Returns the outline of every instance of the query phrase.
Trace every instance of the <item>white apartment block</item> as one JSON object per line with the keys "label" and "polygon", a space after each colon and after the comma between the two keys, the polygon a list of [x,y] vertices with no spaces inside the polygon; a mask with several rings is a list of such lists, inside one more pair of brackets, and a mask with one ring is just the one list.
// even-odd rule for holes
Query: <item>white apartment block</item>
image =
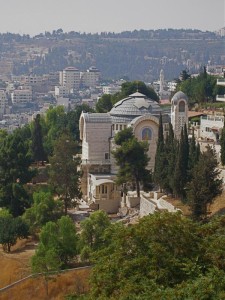
{"label": "white apartment block", "polygon": [[121,91],[121,86],[118,86],[110,85],[108,86],[104,86],[103,89],[103,94],[109,94],[111,95]]}
{"label": "white apartment block", "polygon": [[95,87],[99,82],[100,76],[100,72],[97,68],[93,67],[91,67],[85,72],[81,72],[81,81],[84,86],[91,87]]}
{"label": "white apartment block", "polygon": [[66,68],[60,72],[59,77],[59,81],[61,86],[63,86],[69,90],[78,89],[80,85],[81,80],[80,78],[80,74],[79,70],[73,67],[68,67]]}
{"label": "white apartment block", "polygon": [[68,88],[64,86],[55,86],[55,97],[58,98],[63,98],[67,97],[70,91],[69,89],[68,91]]}
{"label": "white apartment block", "polygon": [[8,100],[7,102],[7,99],[5,90],[2,90],[1,88],[0,93],[0,113],[2,116],[5,112]]}
{"label": "white apartment block", "polygon": [[12,103],[15,104],[23,104],[27,103],[32,102],[32,90],[30,89],[16,89],[18,90],[14,90],[11,94]]}
{"label": "white apartment block", "polygon": [[200,120],[200,137],[204,139],[210,139],[208,140],[218,141],[220,137],[221,132],[224,125],[224,116],[218,115],[205,115],[207,116],[202,116]]}

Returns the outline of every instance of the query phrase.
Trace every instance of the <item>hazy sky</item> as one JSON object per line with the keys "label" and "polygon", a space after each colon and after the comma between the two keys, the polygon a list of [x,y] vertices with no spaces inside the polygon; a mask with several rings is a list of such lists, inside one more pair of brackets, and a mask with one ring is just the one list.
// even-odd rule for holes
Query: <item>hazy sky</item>
{"label": "hazy sky", "polygon": [[95,32],[108,31],[120,32],[125,30],[144,29],[177,28],[193,28],[213,31],[221,28],[225,26],[225,0],[137,0],[139,1],[131,0],[0,0],[1,7],[0,14],[0,32],[12,32],[21,34],[25,33],[33,35],[43,32],[61,28],[65,31]]}

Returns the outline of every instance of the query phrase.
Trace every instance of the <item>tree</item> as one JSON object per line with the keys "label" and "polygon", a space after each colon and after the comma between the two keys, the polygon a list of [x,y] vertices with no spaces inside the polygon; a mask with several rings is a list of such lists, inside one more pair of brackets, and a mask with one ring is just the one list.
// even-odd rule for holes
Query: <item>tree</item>
{"label": "tree", "polygon": [[113,106],[112,101],[112,96],[108,94],[104,94],[98,101],[96,104],[96,112],[102,113],[109,112]]}
{"label": "tree", "polygon": [[194,130],[193,129],[192,136],[189,147],[189,152],[188,169],[188,179],[190,180],[192,176],[192,171],[194,167],[197,163],[199,159],[200,155],[200,147],[198,143],[197,144],[195,138],[194,134]]}
{"label": "tree", "polygon": [[[132,128],[128,130],[119,132],[115,137],[115,142],[119,142],[118,147],[111,153],[115,156],[116,163],[119,167],[117,175],[117,183],[122,185],[128,183],[136,187],[137,195],[140,198],[140,184],[142,183],[144,188],[149,189],[151,182],[151,171],[147,169],[149,160],[148,153],[147,155],[148,149],[148,142],[139,142],[135,136],[131,132]],[[125,138],[127,133],[127,139]]]}
{"label": "tree", "polygon": [[[177,285],[181,284],[187,280],[197,278],[200,273],[201,267],[201,260],[197,258],[201,252],[201,240],[198,225],[189,219],[185,218],[180,214],[162,213],[156,213],[156,214],[142,218],[138,224],[127,227],[120,224],[114,224],[106,230],[105,236],[111,236],[99,250],[94,253],[94,262],[93,271],[91,277],[91,295],[93,299],[116,299],[119,294],[119,299],[136,299],[135,296],[142,295],[143,291],[147,288],[153,293],[157,290],[162,292],[165,288],[174,288],[175,291]],[[155,299],[165,299],[157,296]],[[153,299],[151,297],[145,299]]]}
{"label": "tree", "polygon": [[189,156],[189,147],[187,135],[187,130],[186,126],[183,127],[181,131],[181,137],[179,142],[178,155],[176,161],[176,163],[174,175],[174,191],[177,197],[178,196],[184,198],[185,194],[184,189],[186,185],[187,181],[188,158]]}
{"label": "tree", "polygon": [[[40,242],[34,256],[32,258],[32,265],[33,271],[38,272],[47,272],[51,271],[58,270],[63,266],[67,265],[70,259],[72,259],[76,256],[77,252],[78,239],[75,226],[73,222],[69,216],[63,216],[55,223],[51,221],[47,223],[42,229],[40,235]],[[52,253],[53,255],[52,259],[48,260]]]}
{"label": "tree", "polygon": [[222,129],[220,141],[221,147],[221,163],[224,167],[225,163],[225,124]]}
{"label": "tree", "polygon": [[14,217],[22,214],[26,208],[30,206],[29,197],[24,187],[25,184],[31,180],[34,175],[34,171],[30,167],[31,161],[31,157],[29,153],[29,147],[27,142],[23,140],[19,130],[15,130],[11,135],[7,135],[3,140],[0,146],[0,206],[8,208]]}
{"label": "tree", "polygon": [[116,94],[112,96],[112,103],[114,104],[120,100],[138,91],[143,94],[145,95],[149,98],[158,102],[159,100],[159,98],[155,92],[154,89],[146,85],[144,82],[140,81],[134,81],[132,82],[126,82],[122,84],[121,88],[121,92],[117,93]]}
{"label": "tree", "polygon": [[76,204],[76,199],[81,197],[80,185],[80,181],[81,171],[77,170],[80,164],[80,159],[78,155],[78,144],[72,140],[71,135],[64,133],[66,134],[62,134],[56,142],[54,148],[53,155],[50,159],[50,164],[49,173],[50,183],[54,188],[55,191],[64,203],[64,210],[66,215],[69,207]]}
{"label": "tree", "polygon": [[32,147],[33,157],[36,162],[40,161],[43,162],[46,158],[43,145],[42,136],[42,130],[40,120],[40,116],[38,113],[36,117],[34,120],[34,126],[32,134]]}
{"label": "tree", "polygon": [[6,210],[2,210],[1,212],[0,210],[0,242],[3,246],[3,250],[9,252],[10,252],[12,246],[16,244],[17,239],[26,238],[28,237],[29,232],[29,228],[27,224],[19,217],[15,218],[7,211]]}
{"label": "tree", "polygon": [[41,192],[34,192],[33,195],[33,203],[32,207],[27,209],[23,215],[23,218],[28,225],[29,225],[30,231],[30,232],[34,234],[44,226],[47,222],[51,221],[55,221],[58,219],[62,216],[63,212],[62,202],[58,200],[54,199],[53,195],[49,192],[45,192],[39,191]]}
{"label": "tree", "polygon": [[108,216],[105,212],[101,211],[96,211],[91,214],[90,217],[81,222],[80,246],[81,250],[81,255],[83,259],[89,259],[92,252],[97,250],[101,248],[104,244],[105,241],[104,236],[105,231],[111,224]]}
{"label": "tree", "polygon": [[193,169],[192,175],[192,179],[187,185],[187,200],[189,205],[192,212],[192,215],[194,219],[200,220],[207,217],[209,204],[211,204],[214,198],[222,192],[222,179],[218,178],[220,172],[217,168],[218,163],[217,162],[215,150],[209,146],[208,146],[206,151],[201,154],[198,162]]}
{"label": "tree", "polygon": [[158,137],[156,153],[155,159],[154,178],[154,182],[159,185],[160,189],[163,189],[166,185],[165,181],[166,181],[167,177],[166,179],[167,164],[166,155],[167,154],[169,153],[165,153],[165,146],[164,141],[163,130],[162,115],[160,114],[159,122]]}
{"label": "tree", "polygon": [[173,194],[174,192],[175,180],[174,173],[175,175],[175,170],[177,155],[178,146],[178,142],[174,137],[174,133],[173,128],[171,122],[169,125],[169,133],[165,141],[165,150],[167,161],[166,170],[165,189],[167,191]]}

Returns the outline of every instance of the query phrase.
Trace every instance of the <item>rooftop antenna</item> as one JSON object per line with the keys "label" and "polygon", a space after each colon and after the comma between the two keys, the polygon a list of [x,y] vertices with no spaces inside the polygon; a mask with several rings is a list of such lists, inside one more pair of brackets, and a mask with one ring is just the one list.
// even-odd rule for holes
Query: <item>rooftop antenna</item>
{"label": "rooftop antenna", "polygon": [[137,92],[139,92],[138,85],[138,80],[137,83]]}

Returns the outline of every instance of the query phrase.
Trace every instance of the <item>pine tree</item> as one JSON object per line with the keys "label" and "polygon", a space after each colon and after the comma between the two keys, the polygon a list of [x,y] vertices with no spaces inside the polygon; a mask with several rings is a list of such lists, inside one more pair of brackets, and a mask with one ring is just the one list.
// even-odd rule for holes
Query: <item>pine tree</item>
{"label": "pine tree", "polygon": [[140,198],[140,184],[142,184],[143,188],[147,190],[151,187],[151,171],[147,169],[149,160],[148,154],[147,154],[149,146],[147,142],[139,142],[130,130],[126,129],[119,132],[115,137],[115,143],[119,146],[112,153],[115,158],[117,164],[119,168],[117,175],[117,183],[122,185],[127,183],[132,184],[136,187],[137,195]]}

